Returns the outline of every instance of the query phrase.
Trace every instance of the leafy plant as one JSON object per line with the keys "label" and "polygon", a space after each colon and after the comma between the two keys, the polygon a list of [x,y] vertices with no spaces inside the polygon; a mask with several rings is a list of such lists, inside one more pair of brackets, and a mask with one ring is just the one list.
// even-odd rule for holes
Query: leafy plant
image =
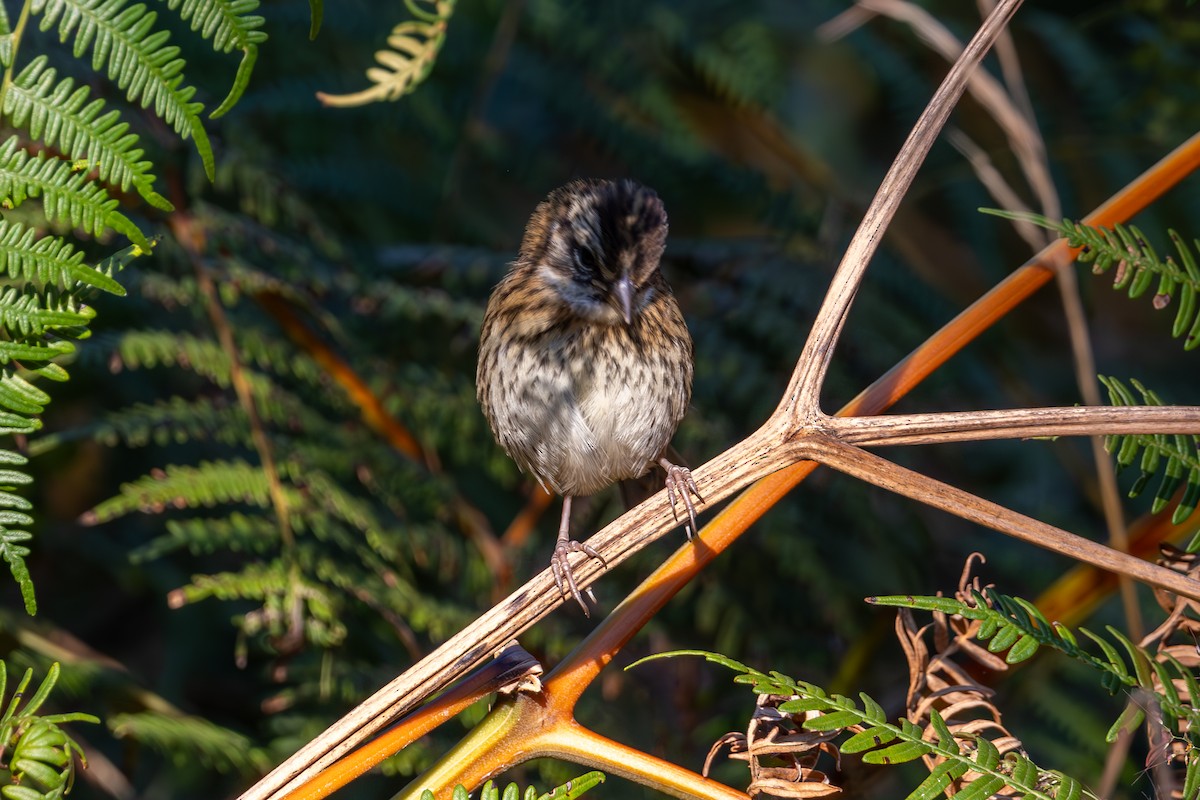
{"label": "leafy plant", "polygon": [[[510,783],[502,790],[490,780],[480,789],[479,800],[574,800],[605,780],[602,772],[588,772],[548,792],[539,793],[531,785],[522,793],[516,783]],[[454,788],[451,800],[469,800],[470,795],[466,789],[460,785]],[[421,796],[421,800],[434,800],[433,791],[425,790]]]}
{"label": "leafy plant", "polygon": [[[78,712],[41,715],[36,713],[45,703],[57,683],[60,672],[59,663],[53,663],[35,692],[26,700],[26,691],[31,682],[33,671],[29,668],[15,687],[11,698],[0,717],[0,750],[3,773],[8,779],[0,794],[9,800],[56,800],[69,793],[74,783],[76,757],[86,764],[83,752],[79,745],[62,730],[61,724],[71,722],[100,722],[95,716]],[[5,696],[7,685],[7,665],[0,660],[0,700]]]}
{"label": "leafy plant", "polygon": [[1194,240],[1190,247],[1174,229],[1167,232],[1177,254],[1161,257],[1138,226],[1119,224],[1110,227],[1092,226],[1064,218],[1060,223],[1038,214],[1009,212],[992,209],[979,209],[985,213],[1033,223],[1055,232],[1066,239],[1069,246],[1078,249],[1076,259],[1082,263],[1091,263],[1094,274],[1103,274],[1114,268],[1112,286],[1114,290],[1125,290],[1132,300],[1142,296],[1153,286],[1157,286],[1151,300],[1156,311],[1166,309],[1178,297],[1172,331],[1173,338],[1184,337],[1184,350],[1191,350],[1200,345],[1200,270],[1193,248],[1200,248],[1200,240]]}
{"label": "leafy plant", "polygon": [[[1181,524],[1191,517],[1200,501],[1200,436],[1171,435],[1123,434],[1108,436],[1105,440],[1106,449],[1115,455],[1118,470],[1132,465],[1141,452],[1140,473],[1128,493],[1130,498],[1139,496],[1151,479],[1161,472],[1162,477],[1154,497],[1152,512],[1157,514],[1172,501],[1181,484],[1186,485],[1171,518],[1174,524]],[[1110,402],[1113,406],[1163,405],[1161,398],[1134,378],[1131,382],[1140,395],[1140,402],[1124,383],[1115,377],[1098,376],[1108,391]],[[1200,545],[1200,541],[1195,541],[1189,547]]]}
{"label": "leafy plant", "polygon": [[[1100,673],[1101,685],[1112,694],[1125,693],[1132,699],[1107,732],[1106,741],[1112,744],[1120,734],[1145,723],[1151,747],[1147,762],[1152,766],[1183,765],[1183,775],[1177,791],[1187,800],[1200,797],[1200,758],[1196,755],[1200,737],[1200,660],[1193,643],[1200,626],[1200,605],[1193,599],[1165,593],[1155,595],[1167,616],[1161,624],[1138,644],[1111,625],[1105,628],[1112,641],[1083,627],[1077,630],[1099,650],[1099,654],[1082,645],[1080,637],[1067,626],[1050,621],[1029,601],[977,585],[961,589],[954,597],[879,596],[867,599],[873,604],[932,611],[936,618],[963,620],[959,635],[987,642],[987,653],[1004,653],[1004,665],[1030,660],[1043,647],[1049,647]],[[1164,544],[1162,562],[1176,571],[1196,574],[1196,556]],[[1159,785],[1160,791],[1168,792],[1169,786]]]}
{"label": "leafy plant", "polygon": [[[454,14],[455,0],[404,0],[406,6],[415,19],[407,20],[396,25],[387,39],[388,48],[374,53],[379,66],[368,68],[365,74],[374,86],[352,94],[335,94],[318,91],[317,96],[325,105],[346,107],[384,101],[394,101],[415,90],[430,74],[444,43],[450,17]],[[426,10],[422,5],[430,6],[433,10]]]}
{"label": "leafy plant", "polygon": [[[5,68],[0,88],[0,113],[15,132],[0,145],[0,206],[24,212],[27,200],[41,199],[41,209],[26,221],[0,221],[0,264],[12,282],[0,295],[0,408],[2,433],[27,434],[37,430],[50,395],[33,385],[38,377],[61,382],[69,376],[59,362],[76,351],[75,341],[86,338],[95,312],[87,303],[97,290],[120,296],[125,293],[113,274],[152,248],[153,242],[132,219],[120,211],[118,193],[132,190],[154,209],[167,213],[173,205],[154,188],[156,179],[126,112],[95,96],[93,88],[61,75],[50,54],[35,53],[18,72],[17,59],[35,17],[41,31],[54,31],[69,55],[119,89],[129,103],[166,124],[182,139],[192,139],[209,178],[214,174],[214,155],[201,119],[204,105],[193,99],[198,89],[184,79],[185,62],[155,10],[122,0],[99,3],[82,0],[27,0],[14,27],[5,8],[0,8],[0,64]],[[243,57],[231,91],[216,113],[224,113],[239,98],[249,79],[260,42],[262,18],[251,14],[258,0],[240,0],[234,3],[171,0],[167,5],[219,51],[241,50]],[[29,482],[23,455],[3,449],[0,459],[6,466],[1,484],[0,551],[19,585],[27,612],[36,613],[35,591],[25,564],[32,506],[12,490]],[[134,244],[94,265],[85,264],[86,254],[63,236],[44,234],[44,228],[72,228],[105,242],[117,233]]]}
{"label": "leafy plant", "polygon": [[[734,680],[747,685],[793,724],[796,730],[816,734],[807,740],[799,736],[771,736],[772,740],[790,742],[792,751],[802,752],[846,735],[835,747],[844,755],[860,755],[864,763],[885,766],[907,763],[923,757],[935,757],[939,762],[924,781],[908,794],[906,800],[930,800],[943,795],[981,800],[1005,791],[1015,797],[1043,800],[1077,800],[1085,795],[1079,781],[1056,771],[1042,770],[1022,754],[1011,749],[1005,753],[983,735],[951,731],[937,709],[931,710],[928,727],[921,727],[904,717],[892,723],[879,703],[864,692],[859,694],[859,700],[836,693],[830,694],[817,685],[776,672],[764,673],[720,654],[703,651],[679,650],[648,657],[630,666],[659,658],[696,655],[738,673]],[[814,783],[802,768],[797,784]],[[805,796],[819,796],[817,787],[805,786]],[[831,786],[827,794],[838,794],[841,790]],[[772,787],[762,786],[759,791],[767,791]],[[963,787],[952,792],[951,785]]]}

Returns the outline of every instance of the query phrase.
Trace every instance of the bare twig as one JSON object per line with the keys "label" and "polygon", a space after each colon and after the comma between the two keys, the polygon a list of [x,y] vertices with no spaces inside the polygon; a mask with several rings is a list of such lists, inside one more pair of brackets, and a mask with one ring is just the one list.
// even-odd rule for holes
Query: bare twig
{"label": "bare twig", "polygon": [[1200,429],[1200,406],[1114,407],[1068,406],[961,412],[950,412],[859,417],[845,416],[825,417],[821,424],[825,431],[844,443],[865,447],[892,445],[909,445],[1021,438],[1089,435],[1171,433],[1194,433]]}
{"label": "bare twig", "polygon": [[1200,586],[1181,575],[1013,511],[854,447],[829,439],[813,436],[806,441],[806,450],[811,449],[811,457],[830,467],[896,493],[1075,560],[1087,562],[1189,596],[1195,596]]}
{"label": "bare twig", "polygon": [[819,411],[819,394],[834,348],[866,269],[887,226],[912,182],[919,167],[965,88],[972,73],[992,42],[1020,5],[1020,0],[1004,0],[983,24],[949,72],[903,145],[848,246],[824,301],[818,313],[778,412],[794,418],[802,426],[809,424]]}
{"label": "bare twig", "polygon": [[[279,475],[273,447],[266,433],[248,380],[242,367],[240,354],[210,271],[203,258],[205,233],[196,219],[187,211],[178,211],[169,218],[172,229],[191,261],[206,309],[221,348],[229,362],[231,384],[248,421],[253,445],[259,457],[279,531],[284,562],[288,568],[287,613],[288,619],[286,633],[273,643],[280,653],[286,655],[297,651],[304,642],[303,603],[299,589],[299,571],[295,559],[295,539],[288,500]],[[183,595],[175,592],[168,601],[173,603]]]}

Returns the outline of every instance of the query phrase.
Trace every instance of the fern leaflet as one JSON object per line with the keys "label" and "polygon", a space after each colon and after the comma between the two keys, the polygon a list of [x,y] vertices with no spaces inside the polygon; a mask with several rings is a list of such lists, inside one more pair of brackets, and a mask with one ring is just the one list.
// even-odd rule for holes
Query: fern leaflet
{"label": "fern leaflet", "polygon": [[[548,792],[539,794],[533,786],[527,786],[523,794],[516,783],[511,783],[505,787],[502,794],[499,786],[489,779],[480,790],[479,800],[574,800],[604,781],[606,776],[597,770],[580,776]],[[470,796],[465,787],[458,785],[453,789],[452,800],[470,800]],[[434,800],[434,793],[427,789],[421,793],[420,800]]]}
{"label": "fern leaflet", "polygon": [[[1200,501],[1200,436],[1155,434],[1127,434],[1106,437],[1105,446],[1109,453],[1115,453],[1118,469],[1131,465],[1141,451],[1140,474],[1129,491],[1130,498],[1138,496],[1153,476],[1161,471],[1163,476],[1155,495],[1151,511],[1156,513],[1164,509],[1186,477],[1186,487],[1182,497],[1172,516],[1172,523],[1179,524],[1191,517]],[[1135,379],[1130,381],[1141,396],[1141,403],[1122,382],[1112,377],[1098,376],[1108,391],[1110,402],[1113,406],[1163,405],[1159,396]]]}
{"label": "fern leaflet", "polygon": [[183,138],[192,136],[210,180],[214,171],[214,157],[199,115],[203,110],[203,104],[191,100],[196,91],[194,86],[182,86],[184,61],[178,57],[179,47],[166,45],[170,35],[167,30],[154,30],[157,14],[141,4],[127,5],[128,0],[33,0],[32,12],[43,16],[39,27],[45,32],[57,23],[59,39],[64,43],[73,37],[73,52],[76,57],[83,57],[91,47],[93,69],[106,72],[132,102],[151,108]]}
{"label": "fern leaflet", "polygon": [[780,713],[793,715],[805,730],[816,732],[855,732],[838,746],[841,753],[861,753],[864,763],[887,765],[906,763],[931,754],[943,760],[906,800],[935,800],[950,783],[970,775],[974,779],[954,796],[982,800],[1007,789],[1013,797],[1034,800],[1077,800],[1084,795],[1080,782],[1061,773],[1040,769],[1021,753],[1012,752],[1002,755],[990,741],[976,734],[952,734],[934,709],[931,724],[935,738],[928,737],[924,728],[903,717],[894,723],[889,721],[881,705],[867,694],[859,693],[859,701],[840,694],[830,694],[818,686],[774,671],[766,674],[719,654],[703,651],[683,650],[653,655],[634,663],[630,668],[653,659],[683,655],[699,656],[739,673],[734,682],[749,684],[756,694],[791,698],[777,705]]}
{"label": "fern leaflet", "polygon": [[[416,19],[402,22],[394,27],[387,41],[389,49],[377,51],[375,57],[379,65],[368,69],[365,74],[374,86],[352,94],[338,95],[318,92],[317,97],[326,105],[348,107],[383,101],[394,101],[416,89],[429,75],[444,42],[449,19],[453,13],[456,0],[405,0],[406,6]],[[420,3],[433,6],[434,11],[428,11],[420,7]]]}
{"label": "fern leaflet", "polygon": [[[107,521],[137,511],[160,511],[170,506],[181,507],[213,506],[221,503],[238,502],[265,508],[270,505],[268,484],[262,469],[239,460],[235,461],[202,462],[197,466],[168,466],[165,471],[156,471],[133,482],[122,485],[120,494],[101,503],[83,517],[86,524],[94,524]],[[300,505],[300,497],[293,497],[290,504]]]}
{"label": "fern leaflet", "polygon": [[[984,593],[974,592],[972,602],[946,597],[885,596],[867,598],[873,604],[927,610],[982,621],[976,637],[982,641],[989,641],[988,650],[995,653],[1007,650],[1005,662],[1015,663],[1031,658],[1041,646],[1049,646],[1101,673],[1101,684],[1111,693],[1136,688],[1153,697],[1161,712],[1164,726],[1174,730],[1181,719],[1187,723],[1183,727],[1200,735],[1200,710],[1193,704],[1200,700],[1200,686],[1189,669],[1171,657],[1161,662],[1110,625],[1105,629],[1121,648],[1086,628],[1078,630],[1099,648],[1101,656],[1082,648],[1076,635],[1065,626],[1051,623],[1028,601],[987,589]],[[1140,724],[1145,714],[1139,707],[1117,719],[1109,732],[1108,741],[1112,741],[1132,717],[1133,724]],[[1180,685],[1196,688],[1185,699],[1174,688],[1176,679]],[[1163,692],[1155,689],[1155,677],[1162,684]]]}
{"label": "fern leaflet", "polygon": [[88,179],[86,174],[76,170],[72,162],[47,156],[43,151],[31,157],[22,148],[19,137],[13,135],[0,148],[0,205],[13,209],[31,197],[42,197],[46,219],[64,221],[97,236],[103,235],[109,227],[118,231],[143,248],[150,249],[150,243],[132,221],[117,211],[118,201],[108,195],[103,186]]}
{"label": "fern leaflet", "polygon": [[214,50],[227,53],[235,49],[241,50],[243,55],[232,86],[225,99],[209,116],[214,119],[222,116],[238,102],[249,82],[257,57],[257,46],[267,40],[267,34],[260,30],[264,22],[264,17],[250,14],[260,6],[259,0],[166,0],[168,8],[179,11],[180,18],[191,24],[191,30],[200,32],[204,38],[211,39]]}
{"label": "fern leaflet", "polygon": [[[44,680],[32,695],[26,693],[32,678],[32,669],[27,670],[17,684],[0,720],[0,739],[5,745],[5,766],[13,782],[3,789],[4,797],[16,800],[59,800],[73,787],[76,757],[87,767],[83,749],[59,727],[61,723],[72,722],[98,723],[99,719],[91,715],[73,712],[38,716],[35,712],[44,704],[57,683],[61,666],[56,662],[51,665]],[[7,687],[7,666],[0,661],[0,701]],[[29,699],[22,705],[23,698]]]}
{"label": "fern leaflet", "polygon": [[49,236],[38,238],[35,230],[20,223],[0,220],[0,272],[15,280],[35,281],[46,284],[70,287],[80,284],[90,285],[112,294],[122,296],[126,293],[122,286],[103,271],[83,263],[84,254],[59,237]]}
{"label": "fern leaflet", "polygon": [[254,746],[249,738],[199,717],[148,710],[136,712],[115,714],[106,721],[115,737],[140,743],[170,756],[179,768],[196,761],[208,768],[224,773],[234,772],[246,775],[251,775],[269,768],[270,758],[264,750]]}
{"label": "fern leaflet", "polygon": [[[993,209],[979,209],[985,213],[1031,222],[1060,234],[1072,248],[1081,248],[1076,259],[1082,263],[1092,263],[1094,274],[1101,274],[1116,266],[1113,283],[1114,290],[1127,290],[1129,298],[1141,297],[1158,278],[1152,305],[1157,309],[1165,309],[1178,293],[1179,298],[1171,335],[1175,338],[1184,337],[1184,350],[1192,350],[1200,345],[1200,268],[1194,253],[1177,232],[1169,229],[1168,234],[1179,257],[1178,263],[1172,255],[1161,259],[1138,227],[1118,224],[1111,228],[1088,226],[1069,219],[1056,222],[1042,215],[1001,211]],[[1200,249],[1200,240],[1193,240],[1195,248]]]}
{"label": "fern leaflet", "polygon": [[136,146],[139,140],[135,134],[128,133],[129,124],[119,121],[119,112],[112,110],[102,114],[106,103],[98,98],[89,102],[90,90],[87,86],[76,87],[72,78],[57,79],[56,69],[47,66],[46,56],[37,56],[15,79],[4,95],[2,110],[16,127],[27,126],[32,137],[41,140],[49,147],[58,147],[72,160],[86,162],[89,168],[94,168],[101,179],[127,190],[132,186],[151,205],[165,211],[173,210],[173,206],[153,189],[154,178],[149,161],[141,160],[144,151]]}

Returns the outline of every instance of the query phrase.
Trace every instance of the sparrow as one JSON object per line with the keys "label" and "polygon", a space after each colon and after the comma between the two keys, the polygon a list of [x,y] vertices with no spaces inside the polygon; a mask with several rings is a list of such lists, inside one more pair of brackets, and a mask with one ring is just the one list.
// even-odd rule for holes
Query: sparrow
{"label": "sparrow", "polygon": [[595,493],[616,482],[640,477],[657,465],[665,469],[668,500],[678,520],[677,499],[687,511],[689,540],[697,525],[693,497],[704,502],[688,469],[667,459],[667,447],[689,405],[694,365],[692,340],[676,300],[660,268],[668,227],[663,203],[654,191],[632,181],[576,180],[551,192],[532,212],[516,260],[490,296],[482,327],[477,375],[477,398],[499,444],[522,470],[534,475],[543,488],[563,497],[561,522],[550,566],[560,593],[572,596],[588,616],[588,607],[577,586],[569,557],[574,552],[605,561],[593,548],[569,538],[571,499]]}

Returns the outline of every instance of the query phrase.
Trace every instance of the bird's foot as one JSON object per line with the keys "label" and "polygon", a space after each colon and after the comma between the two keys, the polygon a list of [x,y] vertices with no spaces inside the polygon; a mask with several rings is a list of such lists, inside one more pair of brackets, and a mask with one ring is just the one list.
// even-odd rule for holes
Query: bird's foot
{"label": "bird's foot", "polygon": [[686,510],[690,524],[685,524],[685,530],[689,542],[698,530],[696,519],[696,509],[692,499],[693,494],[701,503],[705,502],[699,492],[690,470],[686,467],[674,464],[664,458],[659,461],[666,472],[665,486],[668,494],[668,500],[676,520],[679,520],[677,500],[681,501]]}
{"label": "bird's foot", "polygon": [[[586,616],[590,617],[590,611],[582,593],[577,586],[569,559],[571,553],[580,552],[591,558],[599,560],[606,569],[607,564],[604,558],[593,548],[588,545],[569,539],[559,539],[552,554],[550,565],[556,584],[565,598],[568,594],[576,600]],[[587,593],[594,603],[596,601],[589,587]]]}

